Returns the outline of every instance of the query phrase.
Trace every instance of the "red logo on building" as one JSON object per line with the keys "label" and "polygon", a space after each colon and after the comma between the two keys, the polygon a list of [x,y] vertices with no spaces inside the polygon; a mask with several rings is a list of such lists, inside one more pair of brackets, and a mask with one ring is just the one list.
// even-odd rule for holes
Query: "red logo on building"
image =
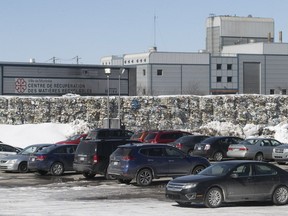
{"label": "red logo on building", "polygon": [[27,88],[27,82],[22,78],[17,78],[15,82],[15,90],[19,93],[24,93]]}

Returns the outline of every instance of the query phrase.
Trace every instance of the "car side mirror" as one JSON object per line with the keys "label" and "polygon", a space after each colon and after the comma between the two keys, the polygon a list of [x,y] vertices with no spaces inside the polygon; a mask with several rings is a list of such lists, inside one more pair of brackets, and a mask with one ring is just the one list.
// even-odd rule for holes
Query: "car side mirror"
{"label": "car side mirror", "polygon": [[236,179],[240,176],[236,173],[232,173],[230,176],[232,177],[230,178]]}

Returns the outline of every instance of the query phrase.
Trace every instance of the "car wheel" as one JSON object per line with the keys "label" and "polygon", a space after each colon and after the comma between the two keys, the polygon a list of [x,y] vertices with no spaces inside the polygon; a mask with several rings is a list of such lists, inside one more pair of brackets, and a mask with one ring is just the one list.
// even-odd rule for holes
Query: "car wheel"
{"label": "car wheel", "polygon": [[223,158],[223,153],[221,152],[216,152],[213,157],[214,160],[217,161],[221,161]]}
{"label": "car wheel", "polygon": [[197,166],[193,169],[191,174],[195,174],[194,175],[199,173],[200,172],[205,169],[205,167],[200,165],[198,166]]}
{"label": "car wheel", "polygon": [[131,179],[117,179],[117,180],[119,183],[130,184],[130,182],[133,180]]}
{"label": "car wheel", "polygon": [[90,179],[94,178],[96,174],[97,173],[85,172],[84,171],[83,175],[85,178]]}
{"label": "car wheel", "polygon": [[151,184],[153,177],[152,173],[150,169],[143,169],[139,171],[136,177],[136,181],[138,185],[145,186],[147,186]]}
{"label": "car wheel", "polygon": [[273,203],[276,205],[284,205],[288,203],[288,188],[285,186],[279,186],[281,187],[277,187],[275,191],[273,193]]}
{"label": "car wheel", "polygon": [[261,153],[257,153],[255,156],[254,160],[259,161],[263,161],[264,159],[263,154]]}
{"label": "car wheel", "polygon": [[64,172],[64,166],[63,164],[59,162],[54,162],[56,163],[53,163],[50,170],[51,170],[51,174],[55,176],[59,176],[63,174]]}
{"label": "car wheel", "polygon": [[27,162],[21,162],[18,167],[18,171],[21,173],[27,173],[28,171],[28,169]]}
{"label": "car wheel", "polygon": [[216,208],[220,206],[221,206],[223,198],[222,192],[219,188],[215,187],[210,189],[209,190],[206,195],[205,198],[205,206],[211,208]]}
{"label": "car wheel", "polygon": [[46,175],[48,172],[49,171],[37,170],[37,174],[38,173],[41,175]]}

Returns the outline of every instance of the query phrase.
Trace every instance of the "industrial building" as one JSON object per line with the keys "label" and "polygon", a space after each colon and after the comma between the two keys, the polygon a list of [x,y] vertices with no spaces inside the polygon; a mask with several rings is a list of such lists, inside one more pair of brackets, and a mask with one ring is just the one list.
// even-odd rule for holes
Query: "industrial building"
{"label": "industrial building", "polygon": [[38,63],[33,62],[27,63],[16,63],[0,62],[0,95],[33,96],[60,96],[68,94],[75,94],[89,96],[101,96],[109,94],[113,96],[114,95],[128,96],[129,95],[136,95],[136,91],[135,84],[136,80],[135,71],[135,67],[123,66],[111,66],[107,72],[107,67],[99,65],[58,64]]}
{"label": "industrial building", "polygon": [[274,32],[274,20],[270,18],[261,18],[249,16],[245,17],[231,16],[215,16],[213,15],[207,18],[206,25],[206,48],[197,52],[182,53],[180,52],[159,52],[155,46],[147,52],[135,54],[125,54],[121,57],[117,56],[104,57],[100,60],[102,65],[110,66],[115,65],[136,66],[136,85],[137,95],[166,95],[189,94],[205,95],[210,94],[286,94],[288,87],[288,75],[287,71],[288,65],[288,43],[282,43],[282,32],[279,32],[279,41],[275,43]]}

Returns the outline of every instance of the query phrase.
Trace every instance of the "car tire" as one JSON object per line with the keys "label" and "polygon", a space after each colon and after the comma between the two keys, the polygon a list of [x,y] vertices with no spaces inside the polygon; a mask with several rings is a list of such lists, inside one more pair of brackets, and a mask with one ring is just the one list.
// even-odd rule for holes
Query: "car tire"
{"label": "car tire", "polygon": [[27,162],[21,162],[18,167],[18,171],[21,173],[27,173],[28,171],[28,167]]}
{"label": "car tire", "polygon": [[223,159],[223,153],[219,151],[217,152],[215,152],[213,156],[213,160],[216,161],[222,161]]}
{"label": "car tire", "polygon": [[273,203],[276,205],[284,205],[288,203],[288,188],[285,186],[280,186],[278,187],[277,187],[273,193]]}
{"label": "car tire", "polygon": [[55,176],[59,176],[63,174],[64,172],[64,166],[63,164],[59,162],[56,162],[52,164],[50,170],[52,175]]}
{"label": "car tire", "polygon": [[221,189],[218,188],[218,187],[214,187],[210,189],[209,189],[205,196],[205,198],[204,203],[206,207],[212,208],[216,208],[221,206],[223,199],[223,195]]}
{"label": "car tire", "polygon": [[151,184],[152,182],[153,177],[152,172],[150,169],[144,169],[140,170],[137,174],[136,179],[137,184],[141,186],[147,186]]}
{"label": "car tire", "polygon": [[195,174],[193,175],[197,174],[206,168],[207,167],[201,166],[203,165],[199,165],[197,166],[192,170],[191,174]]}
{"label": "car tire", "polygon": [[41,170],[37,170],[37,173],[41,175],[45,175],[49,172],[47,171]]}
{"label": "car tire", "polygon": [[263,161],[264,159],[263,154],[261,153],[257,153],[255,156],[254,160],[259,161]]}
{"label": "car tire", "polygon": [[96,173],[86,172],[84,172],[83,175],[86,179],[91,179],[95,177]]}
{"label": "car tire", "polygon": [[129,183],[133,180],[131,179],[118,179],[116,180],[120,183],[128,184],[126,185],[131,184]]}

